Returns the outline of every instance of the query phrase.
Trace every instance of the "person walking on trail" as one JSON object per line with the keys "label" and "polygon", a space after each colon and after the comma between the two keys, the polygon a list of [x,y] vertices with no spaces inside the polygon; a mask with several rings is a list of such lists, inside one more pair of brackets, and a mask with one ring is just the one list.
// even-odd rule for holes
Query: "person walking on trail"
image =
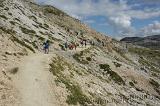
{"label": "person walking on trail", "polygon": [[102,41],[102,45],[104,48],[105,44],[104,41]]}
{"label": "person walking on trail", "polygon": [[64,45],[65,46],[65,50],[69,49],[68,48],[68,43],[66,41]]}
{"label": "person walking on trail", "polygon": [[44,48],[42,49],[44,49],[44,53],[47,54],[49,53],[49,48],[50,44],[48,39],[47,41],[43,43]]}
{"label": "person walking on trail", "polygon": [[83,40],[80,41],[82,48],[84,44],[83,41]]}
{"label": "person walking on trail", "polygon": [[76,51],[77,48],[77,44],[78,43],[74,42],[74,47]]}
{"label": "person walking on trail", "polygon": [[87,44],[87,40],[86,39],[84,41],[85,47],[86,49]]}

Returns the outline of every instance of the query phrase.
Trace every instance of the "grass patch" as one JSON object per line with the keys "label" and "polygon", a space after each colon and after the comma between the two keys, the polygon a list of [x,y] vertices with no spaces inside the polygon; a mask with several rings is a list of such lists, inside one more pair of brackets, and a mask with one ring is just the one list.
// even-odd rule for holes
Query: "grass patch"
{"label": "grass patch", "polygon": [[44,9],[45,13],[47,13],[57,15],[59,16],[64,15],[66,14],[62,11],[50,6],[48,6]]}
{"label": "grass patch", "polygon": [[14,21],[10,21],[11,24],[14,25],[15,25],[15,22]]}
{"label": "grass patch", "polygon": [[149,83],[150,81],[150,83],[158,94],[160,95],[160,84],[156,81],[152,79],[150,79]]}
{"label": "grass patch", "polygon": [[104,69],[102,70],[106,72],[106,74],[109,74],[111,79],[115,82],[119,84],[119,85],[123,85],[121,84],[125,85],[125,83],[121,77],[115,72],[111,70],[110,66],[107,64],[99,64],[100,69]]}
{"label": "grass patch", "polygon": [[89,57],[84,58],[82,57],[85,53],[89,52],[89,50],[85,50],[83,51],[82,51],[79,53],[74,54],[73,57],[76,61],[82,64],[89,64],[89,61],[91,61],[91,58]]}
{"label": "grass patch", "polygon": [[3,0],[0,0],[0,7],[4,7],[4,5],[3,2],[2,4]]}
{"label": "grass patch", "polygon": [[32,19],[33,21],[37,21],[37,18],[34,16],[29,16],[29,19]]}
{"label": "grass patch", "polygon": [[8,11],[10,9],[7,7],[5,7],[4,10]]}
{"label": "grass patch", "polygon": [[135,86],[133,82],[129,82],[129,85],[133,87]]}
{"label": "grass patch", "polygon": [[106,101],[100,97],[98,96],[94,93],[89,92],[89,94],[94,98],[94,102],[97,104],[94,106],[106,106]]}
{"label": "grass patch", "polygon": [[150,84],[152,84],[155,88],[159,88],[160,86],[160,84],[154,80],[152,79],[150,79]]}
{"label": "grass patch", "polygon": [[38,49],[38,47],[36,43],[36,41],[32,42],[33,47],[37,49]]}
{"label": "grass patch", "polygon": [[9,71],[11,74],[16,74],[18,72],[19,68],[17,67],[14,68]]}
{"label": "grass patch", "polygon": [[13,19],[19,22],[21,22],[20,19],[16,18]]}
{"label": "grass patch", "polygon": [[28,29],[21,26],[19,26],[22,32],[26,34],[33,35],[37,33],[33,30]]}
{"label": "grass patch", "polygon": [[11,34],[16,34],[16,32],[15,31],[11,29],[7,29],[3,27],[0,27],[1,30],[7,33],[13,35]]}
{"label": "grass patch", "polygon": [[141,57],[145,57],[148,62],[149,60],[151,65],[152,65],[160,68],[159,63],[160,65],[160,51],[158,50],[154,50],[147,48],[129,48],[129,52],[134,53],[140,56]]}
{"label": "grass patch", "polygon": [[142,57],[139,58],[139,63],[147,67],[150,71],[158,73],[160,73],[159,69],[155,68],[154,64],[153,64]]}
{"label": "grass patch", "polygon": [[32,47],[28,45],[23,41],[20,40],[14,36],[12,36],[11,39],[13,42],[16,42],[25,47],[32,51],[34,54],[35,52],[35,51]]}
{"label": "grass patch", "polygon": [[92,58],[90,57],[86,57],[87,62],[88,61],[92,61]]}
{"label": "grass patch", "polygon": [[12,13],[8,13],[8,15],[12,16]]}
{"label": "grass patch", "polygon": [[83,52],[79,53],[78,55],[78,53],[74,54],[73,57],[76,61],[82,64],[88,64],[90,63],[86,60],[82,59]]}
{"label": "grass patch", "polygon": [[151,58],[156,57],[160,57],[160,51],[156,50],[152,50],[147,48],[129,48],[129,52],[131,52],[135,53],[139,55],[143,55],[144,57],[144,55],[148,57],[153,57]]}
{"label": "grass patch", "polygon": [[86,106],[88,104],[86,103],[91,103],[90,99],[82,92],[82,90],[78,84],[73,83],[70,79],[63,75],[63,73],[62,73],[65,69],[66,63],[70,68],[70,64],[69,64],[63,61],[65,60],[59,57],[58,57],[51,62],[53,63],[49,65],[51,66],[50,70],[53,74],[54,75],[57,77],[56,82],[58,82],[63,83],[66,87],[67,91],[68,89],[69,95],[68,94],[67,98],[66,102],[70,105],[77,105],[78,103],[82,105],[82,106]]}
{"label": "grass patch", "polygon": [[116,67],[121,67],[122,65],[122,64],[115,62],[113,62]]}
{"label": "grass patch", "polygon": [[38,35],[35,35],[38,39],[39,40],[43,42],[44,40],[45,42],[45,38],[42,37]]}
{"label": "grass patch", "polygon": [[110,71],[111,70],[109,65],[107,64],[101,64],[99,65],[101,70],[102,69],[105,71]]}
{"label": "grass patch", "polygon": [[114,48],[113,48],[119,55],[120,53],[120,56],[127,60],[129,62],[135,64],[135,63],[126,56],[124,51],[116,47]]}
{"label": "grass patch", "polygon": [[44,27],[49,28],[49,25],[45,23],[44,26]]}
{"label": "grass patch", "polygon": [[6,20],[8,20],[8,18],[4,15],[0,15],[0,17]]}
{"label": "grass patch", "polygon": [[19,23],[12,21],[8,21],[13,25],[19,24]]}

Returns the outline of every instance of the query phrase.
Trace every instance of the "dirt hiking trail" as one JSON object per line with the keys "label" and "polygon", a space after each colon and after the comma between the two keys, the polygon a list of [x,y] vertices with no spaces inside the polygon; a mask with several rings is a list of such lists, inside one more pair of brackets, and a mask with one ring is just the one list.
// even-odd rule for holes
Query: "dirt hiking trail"
{"label": "dirt hiking trail", "polygon": [[[49,64],[51,63],[51,59],[54,57],[56,57],[56,52],[51,52],[51,54],[44,54],[42,53],[34,54],[24,57],[20,64],[19,65],[19,69],[18,73],[14,76],[13,81],[17,88],[19,92],[21,100],[20,101],[20,106],[58,106],[61,104],[56,102],[58,102],[56,95],[56,93],[54,89],[56,85],[54,83],[53,85],[54,78],[53,80],[53,75],[49,70]],[[89,48],[89,47],[85,48],[77,48],[77,50],[59,51],[58,53],[62,54],[63,56],[64,52],[66,55],[70,55],[81,51],[86,49]]]}
{"label": "dirt hiking trail", "polygon": [[19,67],[19,71],[15,77],[14,81],[16,86],[20,93],[21,97],[21,99],[20,106],[57,106],[56,100],[53,99],[57,97],[54,97],[54,96],[52,84],[50,83],[51,81],[52,75],[49,71],[49,63],[53,55],[37,54],[33,54],[35,55],[28,56],[24,58]]}

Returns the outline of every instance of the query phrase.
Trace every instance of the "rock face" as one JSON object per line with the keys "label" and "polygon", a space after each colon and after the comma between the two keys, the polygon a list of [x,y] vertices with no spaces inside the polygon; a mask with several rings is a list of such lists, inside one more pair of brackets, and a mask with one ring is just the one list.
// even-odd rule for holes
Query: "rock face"
{"label": "rock face", "polygon": [[[45,40],[49,40],[51,43],[51,54],[55,54],[49,66],[48,72],[53,75],[52,86],[55,90],[48,90],[56,97],[55,102],[62,106],[68,106],[72,105],[83,106],[98,106],[96,105],[104,106],[113,105],[122,106],[129,105],[133,106],[138,105],[140,106],[149,105],[159,106],[160,102],[160,51],[146,48],[134,45],[127,45],[112,39],[99,33],[79,21],[81,20],[74,19],[64,12],[54,7],[47,5],[39,5],[29,0],[0,0],[0,70],[0,94],[0,105],[15,106],[19,105],[21,96],[12,81],[15,77],[16,73],[20,73],[22,72],[18,67],[18,63],[23,64],[21,60],[25,56],[29,56],[34,53],[35,55],[42,52],[42,45]],[[78,45],[77,50],[68,51],[64,51],[61,49],[66,41],[71,42],[73,41],[79,43],[81,39],[85,39],[95,45],[89,45],[85,48]],[[141,38],[126,38],[121,41],[134,42],[159,42],[159,36]],[[37,79],[33,80],[36,84],[41,83],[43,84],[41,80]]]}
{"label": "rock face", "polygon": [[154,49],[160,49],[160,35],[155,35],[151,36],[148,36],[143,38],[139,37],[128,37],[121,39],[121,41],[129,43],[133,43],[133,44],[146,47]]}

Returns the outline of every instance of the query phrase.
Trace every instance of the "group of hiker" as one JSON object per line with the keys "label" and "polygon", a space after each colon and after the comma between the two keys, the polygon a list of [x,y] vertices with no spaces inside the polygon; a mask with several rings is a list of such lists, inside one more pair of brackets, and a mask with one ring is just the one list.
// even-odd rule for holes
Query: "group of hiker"
{"label": "group of hiker", "polygon": [[[88,44],[93,45],[91,46],[95,46],[95,42],[93,40],[83,39],[82,39],[78,42],[72,41],[70,42],[66,41],[63,45],[62,43],[63,50],[67,51],[68,50],[76,50],[78,46],[79,47],[83,47],[81,48],[85,47],[86,48]],[[49,52],[50,43],[49,40],[46,40],[43,44],[43,49],[45,54],[48,54]],[[104,41],[103,42],[102,40],[100,45],[103,47],[105,47],[105,45],[106,45]]]}
{"label": "group of hiker", "polygon": [[[63,45],[64,50],[74,50],[75,49],[76,51],[77,47],[85,47],[86,49],[88,42],[86,39],[82,39],[78,42],[80,43],[76,42],[73,41],[69,42],[66,41]],[[50,43],[49,40],[46,40],[43,44],[43,49],[45,54],[48,54],[49,52]]]}
{"label": "group of hiker", "polygon": [[73,42],[73,41],[69,43],[66,41],[64,44],[64,46],[65,50],[69,50],[67,49],[71,50],[75,49],[76,50],[78,46],[84,47],[85,46],[86,48],[87,44],[87,40],[84,39],[82,40],[78,43],[79,42]]}

